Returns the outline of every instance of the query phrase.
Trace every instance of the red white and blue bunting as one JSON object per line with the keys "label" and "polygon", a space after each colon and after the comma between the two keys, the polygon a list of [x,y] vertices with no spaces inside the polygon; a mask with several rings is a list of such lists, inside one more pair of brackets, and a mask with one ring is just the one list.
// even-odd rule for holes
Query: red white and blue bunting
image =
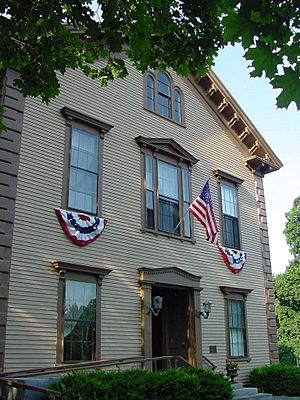
{"label": "red white and blue bunting", "polygon": [[63,230],[68,237],[72,240],[74,244],[83,247],[95,241],[101,234],[105,228],[107,224],[108,220],[94,216],[90,216],[86,214],[55,208],[55,212],[58,219]]}
{"label": "red white and blue bunting", "polygon": [[218,248],[226,265],[233,273],[237,273],[241,272],[246,262],[246,252],[239,250],[227,248],[217,245]]}

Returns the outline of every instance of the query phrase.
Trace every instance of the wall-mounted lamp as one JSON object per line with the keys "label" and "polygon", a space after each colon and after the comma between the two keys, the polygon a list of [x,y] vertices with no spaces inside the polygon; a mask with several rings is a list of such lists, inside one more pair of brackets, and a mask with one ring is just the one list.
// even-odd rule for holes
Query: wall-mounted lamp
{"label": "wall-mounted lamp", "polygon": [[211,313],[211,309],[212,303],[208,301],[204,301],[202,304],[203,308],[203,311],[198,311],[197,316],[198,318],[203,317],[205,319],[207,319],[208,318],[210,313]]}
{"label": "wall-mounted lamp", "polygon": [[148,313],[153,312],[151,313],[155,316],[159,316],[158,315],[162,308],[163,301],[163,297],[159,296],[154,296],[152,300],[153,304],[153,308],[152,305],[149,305],[148,308]]}

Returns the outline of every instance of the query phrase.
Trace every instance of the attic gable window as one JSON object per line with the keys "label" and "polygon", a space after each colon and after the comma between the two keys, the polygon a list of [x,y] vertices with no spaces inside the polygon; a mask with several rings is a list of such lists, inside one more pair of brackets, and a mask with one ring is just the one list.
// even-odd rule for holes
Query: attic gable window
{"label": "attic gable window", "polygon": [[[171,237],[187,240],[192,240],[192,223],[189,215],[186,211],[190,204],[191,200],[191,168],[198,160],[195,158],[172,139],[149,139],[140,136],[136,138],[137,143],[141,146],[143,171],[142,176],[143,188],[142,205],[143,211],[142,230]],[[181,224],[177,226],[180,220],[184,215],[184,218]]]}
{"label": "attic gable window", "polygon": [[172,78],[168,73],[157,71],[156,73],[148,72],[145,76],[145,108],[156,113],[181,125],[184,125],[183,100],[183,95],[180,89],[174,85]]}

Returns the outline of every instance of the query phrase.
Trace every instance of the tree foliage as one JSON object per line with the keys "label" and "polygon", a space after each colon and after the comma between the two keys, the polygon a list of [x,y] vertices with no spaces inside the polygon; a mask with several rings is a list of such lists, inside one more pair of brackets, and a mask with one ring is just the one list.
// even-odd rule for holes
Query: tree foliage
{"label": "tree foliage", "polygon": [[285,345],[291,349],[297,359],[300,359],[300,260],[294,260],[287,269],[285,273],[275,277],[274,283],[276,302],[276,309],[277,331],[279,344]]}
{"label": "tree foliage", "polygon": [[293,208],[286,214],[287,221],[286,226],[284,232],[286,236],[286,239],[292,253],[296,258],[300,258],[300,196],[294,200]]}
{"label": "tree foliage", "polygon": [[[186,75],[191,71],[201,74],[205,73],[213,62],[218,50],[228,43],[241,43],[245,50],[245,57],[252,62],[252,76],[266,75],[274,87],[283,89],[278,98],[278,107],[286,107],[294,100],[300,109],[300,70],[298,52],[300,41],[300,6],[297,0],[153,0],[100,0],[96,1],[88,0],[0,0],[0,70],[8,67],[17,68],[21,71],[21,77],[16,83],[25,96],[41,96],[46,103],[59,93],[59,83],[57,73],[63,73],[69,68],[80,68],[87,75],[105,85],[116,77],[123,77],[127,75],[127,70],[121,53],[125,54],[138,70],[173,68],[179,75]],[[105,62],[97,67],[92,64],[100,58]]]}
{"label": "tree foliage", "polygon": [[274,279],[275,299],[277,328],[279,343],[285,350],[286,353],[289,348],[298,361],[300,358],[300,242],[299,238],[300,232],[300,196],[294,200],[294,205],[291,211],[286,214],[287,221],[285,231],[287,241],[295,258],[289,265],[284,273],[277,275]]}

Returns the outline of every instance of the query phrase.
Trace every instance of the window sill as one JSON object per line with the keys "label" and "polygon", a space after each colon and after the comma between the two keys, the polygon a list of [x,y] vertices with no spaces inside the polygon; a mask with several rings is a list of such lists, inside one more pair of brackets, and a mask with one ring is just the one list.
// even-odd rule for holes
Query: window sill
{"label": "window sill", "polygon": [[151,110],[146,107],[144,107],[144,111],[145,110],[162,118],[165,120],[169,121],[177,125],[177,126],[181,126],[182,128],[186,128],[186,124],[177,122],[171,118],[163,116],[163,115],[154,110]]}
{"label": "window sill", "polygon": [[175,235],[171,235],[170,233],[154,230],[153,230],[149,228],[144,228],[140,230],[143,233],[150,233],[155,235],[156,236],[162,236],[166,237],[170,239],[176,239],[181,241],[182,242],[190,242],[191,244],[195,244],[196,242],[196,240],[192,238],[189,238],[181,236]]}

